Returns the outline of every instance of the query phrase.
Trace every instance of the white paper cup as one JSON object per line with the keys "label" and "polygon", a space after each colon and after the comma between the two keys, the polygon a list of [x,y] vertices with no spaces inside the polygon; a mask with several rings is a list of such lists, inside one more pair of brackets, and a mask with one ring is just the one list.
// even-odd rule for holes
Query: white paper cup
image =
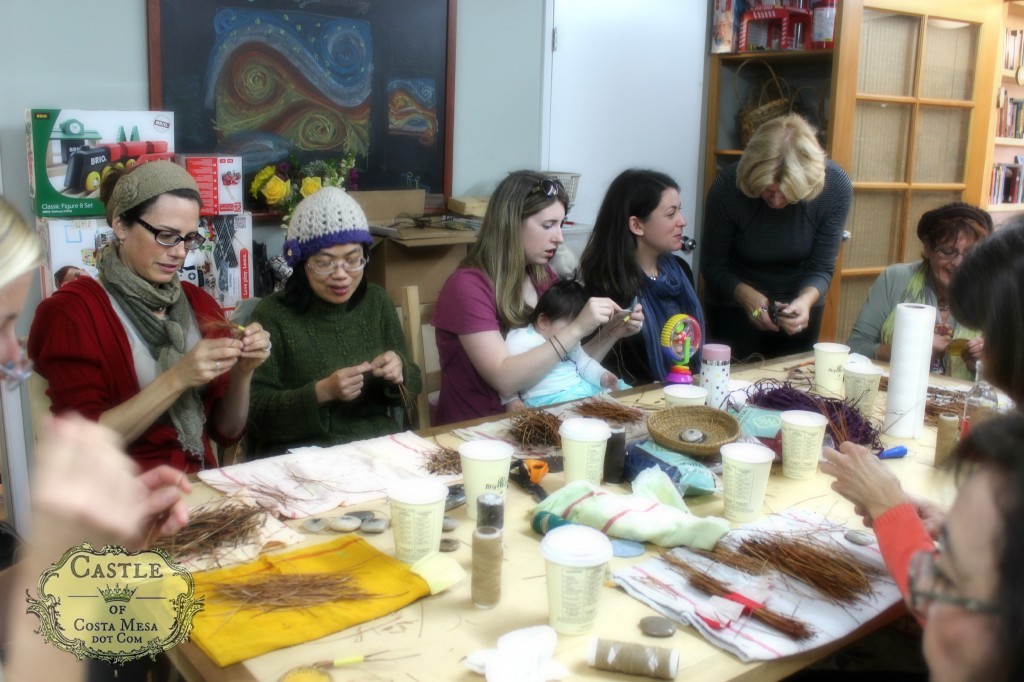
{"label": "white paper cup", "polygon": [[786,477],[794,479],[810,479],[816,472],[827,424],[826,416],[816,412],[797,410],[783,411],[780,416],[782,449],[783,473]]}
{"label": "white paper cup", "polygon": [[759,444],[747,443],[729,443],[721,447],[723,467],[723,482],[725,503],[724,514],[725,518],[732,521],[741,522],[753,521],[761,516],[768,479],[775,453],[769,448]]}
{"label": "white paper cup", "polygon": [[842,396],[844,367],[849,356],[850,348],[842,343],[814,343],[815,371],[815,388],[820,393],[831,396]]}
{"label": "white paper cup", "polygon": [[663,387],[663,391],[667,405],[676,406],[705,405],[707,399],[708,393],[707,389],[695,385],[679,384],[670,384]]}
{"label": "white paper cup", "polygon": [[466,508],[468,517],[475,520],[477,516],[477,498],[486,493],[496,493],[504,498],[507,487],[511,461],[514,449],[510,444],[495,440],[477,440],[464,443],[458,448],[462,468],[464,489],[466,497]]}
{"label": "white paper cup", "polygon": [[391,523],[395,544],[395,552],[397,560],[410,564],[438,552],[441,539],[445,500],[448,494],[448,487],[437,480],[419,479],[397,482],[389,487],[387,492],[391,514]]}
{"label": "white paper cup", "polygon": [[611,543],[603,533],[583,525],[566,525],[550,530],[541,541],[541,551],[546,563],[546,577],[549,611],[549,624],[559,633],[569,635],[584,634],[593,629],[597,618],[602,586],[607,572],[607,563],[612,555]]}
{"label": "white paper cup", "polygon": [[844,374],[845,396],[848,403],[869,417],[874,413],[881,376],[884,372],[883,368],[876,365],[864,363],[851,363],[846,365]]}
{"label": "white paper cup", "polygon": [[611,434],[610,429],[604,421],[591,418],[573,418],[564,420],[559,430],[564,466],[564,476],[566,484],[579,480],[586,480],[595,485],[600,485],[603,473],[604,457],[608,440]]}

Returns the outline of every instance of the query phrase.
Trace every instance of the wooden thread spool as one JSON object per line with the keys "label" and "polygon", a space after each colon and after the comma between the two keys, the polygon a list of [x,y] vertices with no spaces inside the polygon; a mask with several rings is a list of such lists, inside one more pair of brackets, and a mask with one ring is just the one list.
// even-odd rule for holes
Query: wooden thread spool
{"label": "wooden thread spool", "polygon": [[502,533],[501,529],[490,526],[483,526],[474,530],[472,545],[472,571],[471,592],[474,605],[483,609],[492,608],[499,603],[501,595]]}
{"label": "wooden thread spool", "polygon": [[949,457],[957,442],[959,434],[959,415],[952,413],[941,413],[938,418],[938,424],[934,460],[935,467],[945,467],[948,463]]}
{"label": "wooden thread spool", "polygon": [[594,638],[590,644],[587,660],[589,665],[597,669],[636,675],[641,675],[657,679],[674,680],[678,672],[679,654],[674,649],[624,642]]}

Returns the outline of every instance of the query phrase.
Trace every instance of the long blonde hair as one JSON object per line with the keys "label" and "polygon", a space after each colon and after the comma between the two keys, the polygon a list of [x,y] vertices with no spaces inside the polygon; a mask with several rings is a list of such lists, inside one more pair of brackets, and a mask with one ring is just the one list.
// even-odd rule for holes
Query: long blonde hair
{"label": "long blonde hair", "polygon": [[461,265],[482,270],[490,279],[495,289],[497,311],[504,329],[526,326],[531,312],[523,297],[523,287],[527,273],[536,283],[545,284],[549,276],[546,267],[526,264],[522,235],[523,221],[559,200],[568,211],[568,194],[562,185],[556,182],[557,194],[549,197],[541,189],[541,183],[550,177],[542,173],[531,171],[517,171],[510,174],[498,185],[489,202],[477,239]]}
{"label": "long blonde hair", "polygon": [[825,181],[826,155],[817,140],[813,127],[799,115],[790,114],[767,121],[760,126],[746,147],[737,168],[737,186],[747,197],[756,198],[770,185],[776,184],[789,203],[814,199],[823,191]]}
{"label": "long blonde hair", "polygon": [[14,207],[0,195],[0,289],[7,286],[20,276],[39,265],[42,259],[42,248],[36,233],[32,230]]}

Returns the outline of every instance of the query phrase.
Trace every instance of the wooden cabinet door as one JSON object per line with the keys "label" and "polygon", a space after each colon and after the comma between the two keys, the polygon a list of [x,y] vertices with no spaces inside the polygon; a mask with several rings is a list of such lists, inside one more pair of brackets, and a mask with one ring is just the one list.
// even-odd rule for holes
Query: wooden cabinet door
{"label": "wooden cabinet door", "polygon": [[843,0],[832,82],[834,109],[831,149],[832,158],[848,171],[854,186],[854,198],[847,228],[851,236],[843,248],[828,298],[821,338],[845,341],[876,276],[890,263],[914,261],[922,256],[915,225],[923,212],[950,201],[961,200],[984,207],[983,192],[996,84],[996,57],[1002,46],[1002,8],[999,0]]}

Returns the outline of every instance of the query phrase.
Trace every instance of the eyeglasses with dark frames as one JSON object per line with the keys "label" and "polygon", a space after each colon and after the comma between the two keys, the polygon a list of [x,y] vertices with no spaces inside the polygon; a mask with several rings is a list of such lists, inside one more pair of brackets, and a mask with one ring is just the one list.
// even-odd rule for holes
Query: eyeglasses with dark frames
{"label": "eyeglasses with dark frames", "polygon": [[949,604],[970,612],[984,614],[998,614],[998,607],[992,603],[939,591],[938,586],[939,581],[949,581],[937,566],[939,550],[917,552],[911,559],[909,574],[910,608],[919,617],[926,618],[930,605],[935,602]]}
{"label": "eyeglasses with dark frames", "polygon": [[315,260],[311,259],[306,263],[307,267],[319,277],[329,277],[340,268],[350,273],[359,271],[365,268],[368,263],[368,258],[361,256],[355,258],[351,258],[340,260]]}
{"label": "eyeglasses with dark frames", "polygon": [[959,251],[954,248],[933,248],[933,250],[942,260],[955,260],[958,256],[965,257],[969,254],[970,248],[963,251]]}
{"label": "eyeglasses with dark frames", "polygon": [[562,184],[557,180],[550,178],[544,178],[532,189],[530,193],[540,192],[547,197],[557,197],[560,191],[564,191]]}
{"label": "eyeglasses with dark frames", "polygon": [[32,361],[27,357],[27,338],[18,339],[19,351],[19,359],[0,364],[0,377],[6,389],[14,389],[25,383],[30,377],[32,373],[33,365]]}
{"label": "eyeglasses with dark frames", "polygon": [[184,242],[185,249],[190,251],[195,250],[202,246],[207,239],[198,233],[191,233],[184,237],[170,230],[160,230],[154,227],[141,218],[137,218],[135,221],[153,234],[155,241],[160,245],[168,248],[176,246],[179,242]]}

